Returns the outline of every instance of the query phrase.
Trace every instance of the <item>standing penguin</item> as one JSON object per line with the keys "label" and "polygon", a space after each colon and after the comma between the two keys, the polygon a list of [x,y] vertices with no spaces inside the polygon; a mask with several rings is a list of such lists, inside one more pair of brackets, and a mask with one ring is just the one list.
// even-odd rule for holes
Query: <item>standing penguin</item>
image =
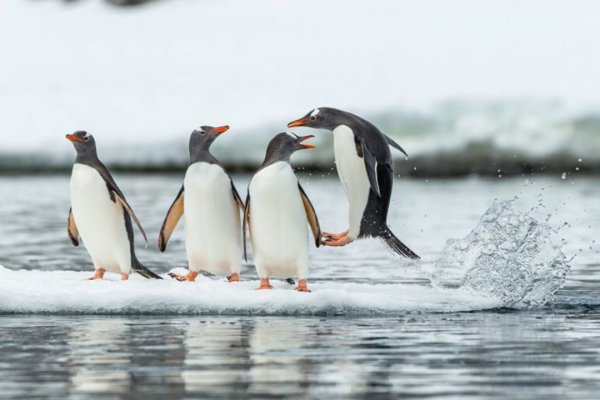
{"label": "standing penguin", "polygon": [[127,280],[132,270],[147,278],[163,279],[142,265],[137,258],[134,249],[133,219],[146,240],[146,235],[139,221],[109,172],[98,158],[94,138],[85,131],[78,131],[65,137],[74,144],[77,155],[73,168],[70,185],[71,205],[68,218],[68,234],[73,245],[79,246],[79,235],[83,241],[92,259],[96,271],[91,280],[103,279],[105,271],[120,273],[122,280]]}
{"label": "standing penguin", "polygon": [[[318,218],[310,201],[298,181],[290,165],[291,155],[297,150],[314,148],[314,145],[302,143],[313,136],[299,137],[293,134],[280,133],[271,140],[268,146],[265,159],[259,170],[253,177],[249,185],[244,216],[244,247],[247,224],[253,248],[256,268],[261,281],[259,289],[271,289],[269,277],[285,279],[295,276],[299,278],[296,290],[306,292],[310,291],[307,285],[308,263],[308,249],[307,220],[314,236],[316,248],[320,246],[321,234]],[[246,247],[243,254],[247,258]]]}
{"label": "standing penguin", "polygon": [[165,252],[168,241],[180,218],[184,215],[186,249],[189,267],[188,275],[169,274],[180,281],[194,281],[201,270],[220,276],[227,276],[230,282],[239,281],[242,254],[240,218],[244,205],[230,177],[209,151],[211,145],[219,135],[227,131],[230,127],[226,126],[217,127],[203,126],[192,132],[189,143],[190,163],[185,176],[183,186],[169,210],[161,229],[158,244],[160,251]]}
{"label": "standing penguin", "polygon": [[371,123],[353,114],[332,108],[321,107],[313,110],[300,119],[290,122],[287,127],[298,127],[303,126],[333,131],[335,159],[339,175],[350,203],[349,212],[349,230],[338,234],[324,233],[324,244],[331,246],[343,246],[359,238],[368,237],[381,237],[389,247],[398,254],[408,258],[416,259],[421,258],[397,238],[386,224],[393,183],[393,164],[389,146],[394,147],[406,155],[405,151],[394,141],[383,133]]}

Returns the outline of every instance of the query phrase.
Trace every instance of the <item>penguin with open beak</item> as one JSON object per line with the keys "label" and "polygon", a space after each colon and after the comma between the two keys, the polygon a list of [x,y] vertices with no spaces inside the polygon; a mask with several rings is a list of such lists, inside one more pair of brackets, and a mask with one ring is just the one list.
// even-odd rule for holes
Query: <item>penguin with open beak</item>
{"label": "penguin with open beak", "polygon": [[160,232],[158,244],[160,251],[165,252],[170,236],[183,215],[185,222],[185,240],[189,271],[187,275],[169,274],[180,281],[194,281],[201,270],[220,276],[226,276],[231,283],[239,281],[242,252],[240,219],[244,206],[231,178],[210,151],[211,144],[222,134],[228,130],[229,126],[214,127],[210,126],[201,126],[193,131],[189,141],[190,163],[185,175],[183,185],[175,200],[168,211]]}
{"label": "penguin with open beak", "polygon": [[[246,231],[249,231],[253,249],[256,269],[261,281],[259,289],[271,289],[269,278],[287,279],[291,277],[298,277],[297,291],[309,292],[307,283],[308,267],[308,240],[307,223],[310,227],[315,241],[315,247],[320,247],[321,235],[319,221],[310,200],[301,186],[290,164],[292,154],[298,150],[315,148],[306,141],[314,136],[297,136],[291,133],[279,133],[269,143],[264,161],[249,185],[244,216],[244,246]],[[245,247],[244,255],[247,260],[247,252]]]}
{"label": "penguin with open beak", "polygon": [[95,275],[89,279],[103,279],[106,271],[120,273],[122,280],[128,280],[131,269],[146,278],[163,279],[141,264],[137,258],[134,247],[134,234],[132,226],[132,219],[146,240],[146,235],[138,219],[108,170],[98,158],[94,137],[83,130],[65,136],[72,142],[77,153],[72,172],[70,187],[71,206],[68,217],[68,233],[73,246],[79,246],[80,236],[88,251],[95,267]]}
{"label": "penguin with open beak", "polygon": [[359,238],[370,237],[381,238],[394,252],[407,258],[416,259],[421,258],[395,236],[386,223],[392,190],[394,174],[390,146],[406,154],[400,145],[380,131],[376,126],[364,119],[348,112],[326,107],[322,107],[310,111],[303,117],[289,123],[287,127],[308,127],[333,131],[335,159],[338,173],[350,203],[349,212],[349,229],[339,234],[324,233],[323,244],[331,246],[343,246]]}

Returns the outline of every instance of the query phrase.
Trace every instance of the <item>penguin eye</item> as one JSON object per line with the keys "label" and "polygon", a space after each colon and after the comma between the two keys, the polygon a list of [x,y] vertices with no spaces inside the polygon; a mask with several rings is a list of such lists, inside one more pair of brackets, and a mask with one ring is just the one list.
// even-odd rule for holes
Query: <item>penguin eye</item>
{"label": "penguin eye", "polygon": [[88,142],[89,141],[89,137],[87,136],[82,139],[86,142]]}
{"label": "penguin eye", "polygon": [[207,133],[203,130],[201,131],[200,132],[201,135],[205,135]]}
{"label": "penguin eye", "polygon": [[312,121],[316,121],[317,119],[317,117],[315,116],[311,116],[310,119]]}

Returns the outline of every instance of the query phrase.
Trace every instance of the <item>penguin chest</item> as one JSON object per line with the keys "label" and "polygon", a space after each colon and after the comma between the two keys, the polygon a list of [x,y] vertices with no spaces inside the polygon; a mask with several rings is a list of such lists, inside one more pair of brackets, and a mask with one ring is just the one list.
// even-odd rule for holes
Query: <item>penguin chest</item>
{"label": "penguin chest", "polygon": [[71,203],[73,215],[81,237],[96,267],[105,269],[114,272],[129,272],[131,265],[131,255],[130,244],[124,220],[124,211],[120,205],[112,201],[105,181],[96,169],[82,164],[74,164],[70,185]]}
{"label": "penguin chest", "polygon": [[354,239],[358,238],[362,216],[366,207],[370,190],[370,186],[363,158],[358,156],[353,131],[348,126],[342,125],[333,130],[334,138],[334,150],[336,165],[340,179],[350,203],[349,208],[349,222],[350,236]]}
{"label": "penguin chest", "polygon": [[308,255],[308,230],[307,219],[298,186],[298,181],[289,164],[284,162],[277,162],[259,171],[253,178],[249,186],[250,200],[250,228],[256,266],[261,277],[268,276],[283,278],[306,275]]}
{"label": "penguin chest", "polygon": [[184,214],[186,247],[190,269],[195,271],[204,270],[219,275],[227,275],[234,272],[238,274],[241,263],[241,239],[240,212],[233,195],[230,178],[219,165],[200,162],[192,165],[188,168],[184,182]]}

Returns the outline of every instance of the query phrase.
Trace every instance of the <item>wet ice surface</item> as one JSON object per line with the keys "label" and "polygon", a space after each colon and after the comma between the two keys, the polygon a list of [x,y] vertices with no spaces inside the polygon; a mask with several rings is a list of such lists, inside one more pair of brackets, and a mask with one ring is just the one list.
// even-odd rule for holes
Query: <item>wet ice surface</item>
{"label": "wet ice surface", "polygon": [[[138,316],[130,315],[96,316],[0,316],[0,398],[44,396],[82,398],[90,396],[121,398],[153,394],[157,397],[239,397],[248,392],[247,398],[294,396],[341,398],[389,397],[522,398],[558,399],[595,397],[600,369],[600,271],[598,238],[600,233],[600,179],[562,180],[558,177],[500,180],[397,181],[389,222],[397,235],[425,258],[421,264],[399,260],[376,241],[362,241],[345,248],[312,250],[311,280],[316,298],[338,285],[347,289],[350,302],[353,284],[369,289],[370,301],[383,293],[376,288],[381,285],[395,285],[386,306],[400,309],[394,316],[362,318],[348,316],[284,317],[185,315]],[[465,300],[446,296],[430,283],[447,240],[467,237],[494,200],[512,199],[516,194],[515,209],[526,212],[541,222],[550,214],[549,226],[559,231],[554,239],[568,259],[574,255],[564,288],[547,304],[528,311],[501,309],[461,312],[489,307],[444,309],[439,304],[456,305]],[[71,247],[66,236],[65,221],[68,208],[68,179],[60,177],[0,178],[0,191],[3,201],[0,211],[0,264],[5,274],[41,274],[47,270],[66,277],[54,300],[68,304],[67,295],[85,291],[86,282],[76,283],[92,271],[84,249]],[[148,232],[155,238],[167,208],[180,187],[180,176],[116,177]],[[338,180],[303,177],[303,185],[313,201],[325,230],[345,230],[346,201]],[[181,230],[177,230],[167,254],[158,254],[153,242],[147,250],[138,242],[140,258],[160,272],[185,265]],[[228,290],[225,282],[203,279],[195,285],[182,286],[183,303],[202,298],[201,290]],[[27,301],[42,294],[36,279],[23,283],[22,300],[14,299],[20,292],[18,279],[10,286],[12,302]],[[244,266],[242,287],[248,289],[244,296],[255,296],[251,289],[257,283],[252,265]],[[282,283],[277,293],[269,295],[280,305],[295,295]],[[105,282],[107,304],[111,304],[109,294],[127,290],[118,282]],[[0,300],[5,302],[9,278],[3,279]],[[236,177],[239,191],[244,192],[247,177]],[[434,304],[442,314],[424,307],[425,303]],[[162,282],[172,286],[176,296],[177,282]],[[398,299],[412,306],[401,308]],[[551,257],[551,251],[537,253]]]}

